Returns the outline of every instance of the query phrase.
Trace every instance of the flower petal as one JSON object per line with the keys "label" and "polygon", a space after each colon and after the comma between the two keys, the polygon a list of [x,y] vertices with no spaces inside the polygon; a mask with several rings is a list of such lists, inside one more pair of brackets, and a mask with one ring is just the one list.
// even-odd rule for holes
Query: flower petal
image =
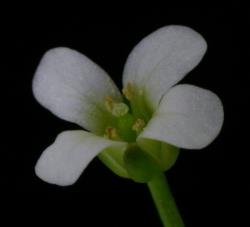
{"label": "flower petal", "polygon": [[126,143],[113,141],[99,137],[87,132],[80,130],[73,131],[66,131],[59,134],[54,143],[50,146],[43,152],[36,165],[35,170],[37,176],[43,180],[49,183],[64,186],[70,185],[76,182],[76,181],[92,159],[101,152],[106,149],[109,148],[121,150],[126,148]]}
{"label": "flower petal", "polygon": [[166,92],[171,87],[179,81],[200,62],[206,51],[207,46],[205,41],[201,35],[190,28],[182,26],[173,25],[164,27],[154,32],[142,40],[133,50],[129,56],[124,70],[123,81],[123,85],[125,86],[129,83],[134,84],[141,92],[145,94],[149,107],[154,110],[158,105],[161,98]]}
{"label": "flower petal", "polygon": [[143,140],[145,138],[159,140],[182,148],[193,149],[199,149],[205,147],[213,141],[220,132],[223,122],[224,117],[222,104],[219,98],[213,92],[191,85],[184,84],[182,85],[178,85],[170,89],[168,93],[163,98],[157,111],[143,132],[140,136],[139,140]]}
{"label": "flower petal", "polygon": [[103,133],[105,127],[104,123],[108,122],[112,116],[105,110],[105,98],[110,95],[115,100],[121,100],[121,96],[118,89],[110,78],[99,66],[83,55],[76,51],[66,48],[61,47],[49,50],[42,59],[35,74],[33,82],[33,92],[37,100],[54,114],[65,120],[76,123],[90,131],[98,133]]}

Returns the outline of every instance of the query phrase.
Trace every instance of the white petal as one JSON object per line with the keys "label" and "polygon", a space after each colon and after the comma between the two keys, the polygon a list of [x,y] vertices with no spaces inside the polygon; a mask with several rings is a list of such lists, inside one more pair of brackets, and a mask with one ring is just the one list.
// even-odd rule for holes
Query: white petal
{"label": "white petal", "polygon": [[121,149],[125,149],[126,143],[112,141],[99,137],[87,132],[80,130],[74,131],[66,131],[59,134],[54,143],[50,146],[43,152],[36,165],[35,170],[37,176],[43,180],[49,183],[64,186],[70,185],[76,182],[76,181],[92,159],[102,151],[108,148]]}
{"label": "white petal", "polygon": [[205,41],[201,35],[190,28],[182,26],[173,25],[164,27],[154,32],[142,40],[133,50],[129,56],[124,70],[123,81],[124,87],[129,82],[136,85],[136,87],[146,94],[148,104],[153,110],[157,107],[161,98],[166,91],[180,80],[200,62],[206,51],[207,46]]}
{"label": "white petal", "polygon": [[111,116],[105,112],[105,98],[108,96],[112,96],[116,100],[120,100],[121,96],[117,88],[107,74],[99,66],[83,55],[76,51],[66,48],[61,47],[52,49],[47,52],[42,59],[35,74],[33,82],[33,91],[36,98],[42,105],[61,118],[78,124],[83,127],[89,130],[97,133],[101,133],[104,127],[103,123],[107,122]]}
{"label": "white petal", "polygon": [[212,92],[195,86],[183,84],[184,85],[178,85],[170,89],[168,93],[163,98],[157,111],[143,132],[140,136],[141,139],[148,138],[165,142],[182,148],[193,149],[199,149],[205,147],[213,141],[220,132],[223,122],[224,117],[222,104],[219,98]]}

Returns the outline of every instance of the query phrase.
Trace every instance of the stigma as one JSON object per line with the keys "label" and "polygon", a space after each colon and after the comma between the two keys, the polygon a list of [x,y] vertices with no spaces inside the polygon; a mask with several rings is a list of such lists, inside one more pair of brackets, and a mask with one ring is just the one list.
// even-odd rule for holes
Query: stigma
{"label": "stigma", "polygon": [[111,96],[107,96],[105,102],[105,106],[109,113],[110,112],[113,116],[117,117],[121,117],[124,116],[129,112],[129,108],[125,103],[119,102],[120,103],[115,102]]}

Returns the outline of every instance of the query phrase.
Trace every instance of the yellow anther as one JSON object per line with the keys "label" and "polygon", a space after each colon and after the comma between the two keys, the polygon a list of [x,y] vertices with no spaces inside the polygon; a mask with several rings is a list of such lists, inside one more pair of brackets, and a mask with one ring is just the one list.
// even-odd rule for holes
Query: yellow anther
{"label": "yellow anther", "polygon": [[125,88],[124,87],[122,91],[125,97],[129,100],[131,100],[132,99],[134,94],[133,93],[133,85],[129,82],[128,82],[126,87]]}
{"label": "yellow anther", "polygon": [[105,131],[104,137],[109,139],[116,140],[120,140],[120,138],[117,132],[116,128],[111,127],[107,127]]}
{"label": "yellow anther", "polygon": [[132,127],[132,130],[136,131],[137,133],[141,132],[141,131],[145,126],[145,121],[142,119],[138,118],[135,122]]}
{"label": "yellow anther", "polygon": [[112,111],[114,104],[113,98],[111,96],[107,96],[105,100],[105,106],[109,112],[113,112]]}

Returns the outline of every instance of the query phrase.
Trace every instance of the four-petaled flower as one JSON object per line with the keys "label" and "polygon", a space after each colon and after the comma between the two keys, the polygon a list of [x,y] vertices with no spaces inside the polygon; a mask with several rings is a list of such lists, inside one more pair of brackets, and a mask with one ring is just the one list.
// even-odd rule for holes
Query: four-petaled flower
{"label": "four-petaled flower", "polygon": [[43,106],[62,119],[78,124],[90,132],[80,130],[66,131],[59,134],[54,143],[45,150],[38,161],[35,169],[37,176],[47,182],[63,186],[74,184],[91,160],[98,155],[103,162],[119,176],[136,179],[127,160],[133,159],[133,151],[140,150],[154,160],[162,171],[169,169],[174,163],[179,153],[179,148],[192,149],[200,149],[211,143],[219,133],[223,123],[223,107],[218,97],[210,91],[191,85],[185,84],[175,85],[199,63],[206,51],[206,43],[202,36],[190,28],[182,26],[166,26],[154,32],[142,40],[133,50],[129,56],[124,69],[123,78],[123,89],[121,94],[106,72],[85,56],[72,49],[61,47],[49,50],[43,57],[35,74],[33,82],[33,91],[36,98]]}

